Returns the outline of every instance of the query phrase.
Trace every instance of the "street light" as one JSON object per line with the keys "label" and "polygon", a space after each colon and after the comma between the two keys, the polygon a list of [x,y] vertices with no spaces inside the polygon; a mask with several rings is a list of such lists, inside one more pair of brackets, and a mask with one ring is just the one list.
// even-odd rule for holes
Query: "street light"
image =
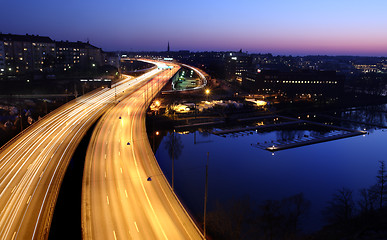
{"label": "street light", "polygon": [[211,90],[207,89],[206,88],[205,93],[207,97],[206,96],[207,100],[208,102],[208,97],[210,93],[210,91]]}

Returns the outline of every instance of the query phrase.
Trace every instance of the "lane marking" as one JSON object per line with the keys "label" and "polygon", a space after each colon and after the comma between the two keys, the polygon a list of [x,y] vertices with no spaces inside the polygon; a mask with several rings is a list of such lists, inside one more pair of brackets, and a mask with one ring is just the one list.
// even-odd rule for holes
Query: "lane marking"
{"label": "lane marking", "polygon": [[127,190],[125,188],[125,193],[127,199],[128,197]]}
{"label": "lane marking", "polygon": [[114,230],[113,231],[114,239],[117,240],[116,234]]}
{"label": "lane marking", "polygon": [[27,205],[28,205],[31,199],[31,195],[30,195],[27,201]]}
{"label": "lane marking", "polygon": [[120,169],[122,175],[123,172],[122,167]]}
{"label": "lane marking", "polygon": [[107,196],[106,195],[107,199],[107,203],[109,206],[109,197]]}
{"label": "lane marking", "polygon": [[136,222],[134,222],[137,232],[139,232],[138,226],[137,226]]}

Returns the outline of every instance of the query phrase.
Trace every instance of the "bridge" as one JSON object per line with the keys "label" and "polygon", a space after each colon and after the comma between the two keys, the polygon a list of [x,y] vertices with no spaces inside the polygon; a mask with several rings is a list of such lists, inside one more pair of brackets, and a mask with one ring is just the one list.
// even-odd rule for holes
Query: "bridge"
{"label": "bridge", "polygon": [[[42,119],[31,126],[0,148],[0,239],[47,239],[53,212],[61,183],[68,164],[77,146],[86,132],[97,119],[114,106],[117,102],[134,93],[145,83],[160,73],[167,70],[156,68],[136,78],[127,76],[110,88],[100,88],[76,99],[66,104],[47,115]],[[145,101],[151,96],[145,95]]]}
{"label": "bridge", "polygon": [[82,227],[84,239],[204,239],[201,233],[174,193],[159,166],[149,143],[145,127],[145,113],[150,101],[179,69],[179,66],[170,64],[171,67],[162,67],[162,72],[130,96],[122,101],[104,116],[97,126],[89,146],[86,158],[84,176],[82,198]]}

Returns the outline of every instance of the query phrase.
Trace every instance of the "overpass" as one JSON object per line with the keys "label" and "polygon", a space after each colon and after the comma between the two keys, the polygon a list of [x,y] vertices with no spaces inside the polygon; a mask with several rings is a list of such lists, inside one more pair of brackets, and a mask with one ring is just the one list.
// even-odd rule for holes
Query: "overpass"
{"label": "overpass", "polygon": [[179,69],[180,67],[174,64],[167,64],[173,68],[161,67],[162,72],[141,88],[122,101],[107,113],[97,125],[88,148],[85,165],[82,193],[82,230],[84,239],[200,239],[204,238],[199,230],[174,193],[159,166],[149,143],[145,127],[145,113],[150,101]]}
{"label": "overpass", "polygon": [[71,158],[78,144],[90,126],[107,110],[116,104],[115,101],[131,94],[144,83],[163,70],[157,68],[137,78],[127,76],[124,80],[112,85],[112,88],[100,88],[76,99],[55,110],[22,132],[2,147],[0,149],[0,239],[47,239],[54,208],[64,174]]}

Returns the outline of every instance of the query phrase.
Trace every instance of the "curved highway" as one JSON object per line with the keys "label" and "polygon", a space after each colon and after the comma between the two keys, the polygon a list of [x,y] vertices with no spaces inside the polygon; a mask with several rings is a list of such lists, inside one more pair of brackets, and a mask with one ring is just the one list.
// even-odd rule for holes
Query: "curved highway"
{"label": "curved highway", "polygon": [[99,89],[76,99],[64,105],[31,126],[9,142],[0,149],[0,239],[47,239],[53,212],[60,186],[68,164],[78,144],[87,130],[109,107],[113,106],[116,96],[121,97],[128,95],[139,87],[148,79],[163,70],[157,68],[137,78],[128,77],[109,88]]}
{"label": "curved highway", "polygon": [[110,239],[114,240],[121,239],[168,239],[172,240],[185,239],[203,239],[203,236],[172,190],[168,182],[164,176],[155,158],[149,143],[145,127],[145,113],[150,101],[179,68],[175,64],[172,70],[164,70],[154,79],[122,101],[107,113],[103,117],[96,127],[88,148],[85,165],[82,193],[82,230],[84,239],[99,239],[103,240]]}

